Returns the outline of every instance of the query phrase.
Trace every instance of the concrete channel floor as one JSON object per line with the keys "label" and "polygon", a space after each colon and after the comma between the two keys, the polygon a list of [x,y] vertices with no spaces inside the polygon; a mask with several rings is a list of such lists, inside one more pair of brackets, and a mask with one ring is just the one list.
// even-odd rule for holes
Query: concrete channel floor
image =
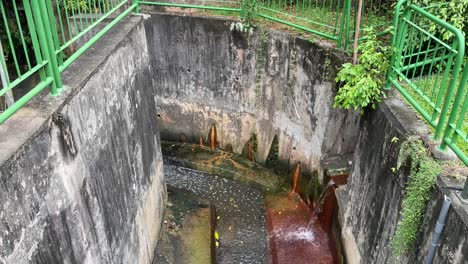
{"label": "concrete channel floor", "polygon": [[216,207],[217,219],[215,228],[219,235],[219,244],[216,250],[216,263],[243,263],[247,264],[260,263],[268,263],[267,248],[266,213],[264,203],[264,197],[261,191],[247,186],[243,184],[214,175],[207,173],[171,164],[171,161],[165,159],[164,171],[167,185],[175,188],[189,191],[197,197],[208,200]]}
{"label": "concrete channel floor", "polygon": [[178,190],[172,188],[168,188],[168,199],[162,227],[154,257],[152,264],[159,264],[191,263],[196,264],[213,263],[215,251],[214,246],[214,231],[215,209],[210,202],[191,195],[188,191]]}

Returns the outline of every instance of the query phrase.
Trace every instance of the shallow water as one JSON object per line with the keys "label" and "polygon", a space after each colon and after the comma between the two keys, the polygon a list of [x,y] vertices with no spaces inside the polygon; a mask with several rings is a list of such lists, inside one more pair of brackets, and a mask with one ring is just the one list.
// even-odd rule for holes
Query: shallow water
{"label": "shallow water", "polygon": [[309,220],[315,217],[310,207],[306,204],[297,196],[291,196],[286,193],[282,193],[274,196],[267,196],[265,204],[267,212],[267,217],[268,241],[271,263],[293,263],[297,264],[306,263],[321,263],[325,264],[332,263],[337,263],[337,253],[329,234],[321,227],[320,222],[317,218],[313,221]]}

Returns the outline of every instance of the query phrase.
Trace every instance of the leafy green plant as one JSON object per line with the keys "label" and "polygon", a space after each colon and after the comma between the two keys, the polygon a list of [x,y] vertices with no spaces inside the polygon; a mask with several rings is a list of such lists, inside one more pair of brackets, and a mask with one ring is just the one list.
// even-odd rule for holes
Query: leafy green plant
{"label": "leafy green plant", "polygon": [[[454,26],[459,29],[464,33],[465,37],[468,36],[468,21],[467,17],[468,7],[468,0],[453,0],[449,1],[443,0],[436,1],[432,0],[410,0],[407,4],[415,4],[422,7],[429,6],[433,6],[438,4],[442,4],[434,8],[430,8],[428,11],[432,13],[436,16],[450,23]],[[433,33],[437,33],[438,30],[442,35],[444,40],[448,40],[453,37],[453,34],[447,30],[441,27],[436,27],[436,25],[432,23],[430,30]],[[468,43],[465,44],[468,46]]]}
{"label": "leafy green plant", "polygon": [[336,81],[344,83],[344,86],[340,88],[334,100],[334,107],[349,109],[360,109],[363,114],[363,109],[369,105],[375,108],[377,103],[381,101],[381,98],[385,96],[382,87],[386,72],[389,66],[389,47],[381,45],[377,38],[373,28],[368,28],[363,30],[367,36],[364,41],[359,44],[357,48],[360,53],[359,63],[354,65],[350,63],[346,63],[342,65],[342,69],[337,73]]}
{"label": "leafy green plant", "polygon": [[249,1],[245,1],[245,11],[243,23],[247,28],[251,28],[254,27],[254,22],[253,24],[255,14],[257,9],[257,0],[247,0]]}
{"label": "leafy green plant", "polygon": [[397,165],[398,170],[404,165],[410,164],[410,173],[407,185],[405,189],[405,196],[402,202],[402,207],[400,215],[400,220],[391,243],[392,243],[393,252],[394,256],[398,257],[411,250],[418,235],[420,224],[425,212],[426,204],[431,195],[431,190],[435,182],[436,177],[441,171],[440,165],[429,155],[427,150],[420,139],[411,138],[401,144]]}
{"label": "leafy green plant", "polygon": [[88,1],[86,0],[60,0],[61,2],[61,6],[65,6],[67,10],[67,11],[75,13],[95,13],[104,12],[104,11],[109,9],[111,5],[111,3],[107,0]]}

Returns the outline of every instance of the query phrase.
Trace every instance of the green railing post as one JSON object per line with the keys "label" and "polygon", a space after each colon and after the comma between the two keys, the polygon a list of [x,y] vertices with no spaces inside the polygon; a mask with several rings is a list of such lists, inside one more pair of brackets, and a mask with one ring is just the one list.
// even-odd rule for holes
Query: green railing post
{"label": "green railing post", "polygon": [[[444,151],[447,149],[447,145],[446,140],[450,141],[451,143],[456,144],[457,138],[457,132],[452,136],[450,135],[454,132],[454,128],[450,125],[455,123],[457,116],[459,108],[463,100],[461,99],[466,100],[465,94],[466,88],[467,83],[468,85],[468,60],[465,65],[459,85],[458,90],[455,96],[455,100],[453,103],[452,110],[450,114],[449,119],[445,128],[443,139],[439,147],[440,150]],[[462,110],[459,117],[459,122],[463,122],[465,111],[466,113],[467,104],[468,103],[464,102]],[[460,124],[457,124],[456,129],[459,129]]]}
{"label": "green railing post", "polygon": [[345,18],[344,16],[345,21],[344,30],[344,34],[343,39],[344,37],[344,42],[343,49],[346,51],[348,47],[349,40],[349,36],[351,21],[351,14],[352,0],[345,0],[346,7],[345,8]]}
{"label": "green railing post", "polygon": [[135,12],[137,15],[140,11],[139,1],[137,0],[131,0],[132,5],[136,5]]}
{"label": "green railing post", "polygon": [[[388,87],[385,89],[390,89],[390,85],[391,81],[395,80],[396,76],[395,69],[393,68],[398,68],[401,64],[403,48],[405,43],[404,40],[408,30],[408,23],[404,22],[398,26],[401,27],[398,29],[395,35],[394,39],[392,39],[392,43],[391,48],[393,48],[389,69],[387,75]],[[412,10],[406,9],[402,15],[403,19],[409,20],[412,14]],[[395,24],[398,25],[399,21]]]}
{"label": "green railing post", "polygon": [[[398,38],[397,34],[402,32],[400,31],[402,30],[398,30],[398,26],[400,17],[400,15],[403,4],[407,2],[409,0],[399,0],[395,8],[393,22],[393,29],[392,39],[390,47],[393,49],[391,52],[390,66],[387,72],[386,84],[384,85],[384,89],[386,90],[390,90],[391,88],[391,80],[396,78],[396,75],[392,68],[395,64],[396,58],[396,54],[401,52],[400,47],[396,47],[396,42]],[[401,38],[401,34],[399,37]]]}
{"label": "green railing post", "polygon": [[60,74],[57,63],[57,58],[55,52],[53,41],[52,33],[50,27],[50,23],[45,1],[43,0],[32,0],[32,8],[34,12],[34,17],[36,22],[36,26],[39,36],[41,49],[43,50],[44,56],[48,61],[48,68],[51,67],[47,74],[52,77],[53,77],[54,81],[51,87],[51,95],[54,96],[59,94],[63,86]]}
{"label": "green railing post", "polygon": [[[46,69],[46,75],[50,77],[54,77],[53,67],[52,65],[53,63],[50,58],[50,53],[47,42],[43,24],[41,12],[39,6],[38,0],[31,0],[31,10],[33,11],[33,15],[38,38],[39,44],[44,60],[47,60]],[[57,84],[55,81],[51,83],[51,93],[54,95],[58,94],[57,89]],[[30,1],[26,0],[24,1]]]}
{"label": "green railing post", "polygon": [[[34,23],[33,15],[30,4],[30,0],[23,0],[23,7],[25,11],[28,27],[32,41],[33,49],[37,64],[42,63],[43,59],[41,52],[41,49],[38,38],[38,35],[36,31],[36,27]],[[39,70],[39,73],[41,81],[45,81],[46,80],[46,76],[45,71],[43,67]]]}
{"label": "green railing post", "polygon": [[342,13],[339,31],[338,34],[337,44],[337,48],[341,48],[343,44],[344,47],[343,39],[345,24],[346,26],[347,17],[348,11],[347,13],[347,8],[349,4],[348,2],[352,1],[350,0],[344,0],[343,4]]}
{"label": "green railing post", "polygon": [[245,18],[245,2],[247,1],[251,1],[249,0],[242,0],[241,3],[241,18]]}
{"label": "green railing post", "polygon": [[[55,18],[54,11],[51,0],[45,0],[49,23],[44,25],[49,28],[50,28],[52,34],[54,46],[54,52],[60,48],[60,42]],[[56,55],[57,57],[58,63],[59,65],[63,64],[63,56],[62,52],[60,52]]]}

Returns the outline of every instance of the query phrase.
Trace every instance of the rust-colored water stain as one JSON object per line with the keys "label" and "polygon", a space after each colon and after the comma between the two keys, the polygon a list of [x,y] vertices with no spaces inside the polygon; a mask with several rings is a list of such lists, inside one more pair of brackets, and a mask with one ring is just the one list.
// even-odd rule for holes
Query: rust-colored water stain
{"label": "rust-colored water stain", "polygon": [[292,188],[289,195],[293,195],[297,193],[297,188],[298,182],[301,172],[301,164],[302,163],[298,162],[293,171],[293,175],[292,176],[293,180],[292,184]]}
{"label": "rust-colored water stain", "polygon": [[327,231],[322,228],[319,220],[315,218],[312,222],[310,220],[313,216],[312,212],[308,205],[297,195],[292,196],[285,193],[272,196],[267,196],[265,200],[267,215],[268,240],[271,263],[276,264],[292,263],[299,264],[307,263],[328,264],[338,262],[337,251],[331,237]]}
{"label": "rust-colored water stain", "polygon": [[314,216],[318,217],[319,220],[323,229],[329,233],[331,232],[331,230],[333,222],[333,218],[334,210],[336,203],[336,198],[334,194],[335,186],[335,184],[333,184],[328,186],[324,193],[324,198],[318,206],[313,212]]}
{"label": "rust-colored water stain", "polygon": [[247,159],[251,161],[254,161],[254,155],[253,144],[252,142],[248,142],[247,145]]}
{"label": "rust-colored water stain", "polygon": [[349,174],[340,174],[336,175],[333,175],[329,177],[334,181],[336,185],[340,186],[342,185],[346,185],[348,181]]}
{"label": "rust-colored water stain", "polygon": [[209,135],[210,144],[210,148],[212,151],[215,150],[215,149],[217,145],[217,135],[216,126],[217,125],[213,124],[210,130]]}

